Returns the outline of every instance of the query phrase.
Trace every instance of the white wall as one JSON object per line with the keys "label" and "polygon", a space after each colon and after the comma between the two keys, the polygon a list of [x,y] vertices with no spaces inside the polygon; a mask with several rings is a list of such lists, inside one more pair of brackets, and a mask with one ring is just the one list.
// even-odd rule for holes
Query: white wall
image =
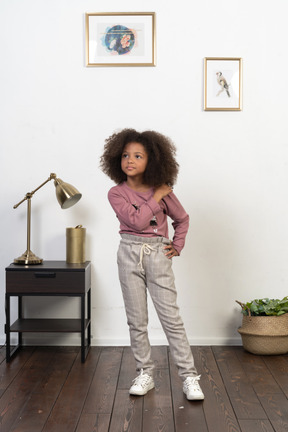
{"label": "white wall", "polygon": [[[191,225],[183,255],[173,261],[179,295],[179,303],[191,344],[220,344],[241,343],[237,328],[241,321],[240,307],[235,304],[235,299],[247,301],[255,297],[282,297],[287,294],[288,216],[287,186],[288,182],[287,76],[287,5],[285,0],[261,0],[178,1],[166,0],[126,0],[121,3],[121,11],[155,11],[157,19],[157,67],[85,68],[84,12],[119,12],[119,2],[115,0],[97,2],[90,0],[2,0],[0,4],[0,65],[1,219],[1,309],[0,320],[1,343],[5,342],[4,321],[5,267],[26,249],[26,204],[13,211],[13,205],[48,177],[51,171],[78,187],[83,194],[82,200],[73,208],[62,211],[55,200],[53,183],[46,185],[32,200],[32,250],[45,259],[65,260],[65,228],[81,224],[87,228],[87,258],[93,263],[93,344],[121,345],[130,343],[118,280],[115,256],[119,241],[117,220],[105,197],[112,183],[99,169],[99,160],[106,137],[122,127],[133,127],[140,130],[154,129],[170,136],[177,146],[181,170],[175,191],[191,217]],[[203,112],[203,58],[214,57],[243,57],[243,112]],[[51,299],[43,305],[39,300],[32,299],[27,307],[32,315],[67,316],[78,313],[78,307],[72,299]],[[152,343],[165,343],[165,338],[155,314],[151,307],[150,334]],[[78,343],[80,338],[73,336],[53,339],[37,335],[32,341],[47,343]]]}

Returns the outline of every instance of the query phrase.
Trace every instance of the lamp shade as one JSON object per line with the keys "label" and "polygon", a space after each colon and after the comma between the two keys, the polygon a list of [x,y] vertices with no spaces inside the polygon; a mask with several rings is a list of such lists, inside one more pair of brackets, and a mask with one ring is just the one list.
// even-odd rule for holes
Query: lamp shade
{"label": "lamp shade", "polygon": [[54,184],[56,188],[56,196],[59,203],[62,209],[66,209],[69,208],[78,202],[82,196],[82,194],[73,186],[65,182],[58,178],[56,178],[54,182]]}

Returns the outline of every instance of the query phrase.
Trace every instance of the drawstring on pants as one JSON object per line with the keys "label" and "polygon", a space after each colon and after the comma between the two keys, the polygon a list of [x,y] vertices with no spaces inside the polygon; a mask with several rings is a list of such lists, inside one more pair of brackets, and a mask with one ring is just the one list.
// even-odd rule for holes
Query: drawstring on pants
{"label": "drawstring on pants", "polygon": [[140,260],[138,264],[140,266],[140,270],[143,271],[144,271],[143,264],[143,255],[150,255],[151,253],[151,251],[157,251],[147,243],[143,243],[141,247],[140,254]]}

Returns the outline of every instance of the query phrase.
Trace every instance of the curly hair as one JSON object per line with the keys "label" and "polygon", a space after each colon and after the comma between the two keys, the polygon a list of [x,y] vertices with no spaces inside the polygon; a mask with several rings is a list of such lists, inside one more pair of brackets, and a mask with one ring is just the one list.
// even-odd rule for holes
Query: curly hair
{"label": "curly hair", "polygon": [[175,158],[176,152],[176,148],[172,141],[167,137],[157,132],[148,130],[140,133],[133,129],[127,128],[117,133],[115,133],[105,140],[104,152],[100,159],[100,167],[104,173],[110,177],[115,183],[120,184],[127,179],[126,175],[121,168],[121,160],[124,147],[131,142],[139,143],[143,145],[148,155],[148,163],[144,173],[143,182],[148,185],[154,187],[164,184],[169,184],[174,185],[176,181],[179,168],[179,165]]}

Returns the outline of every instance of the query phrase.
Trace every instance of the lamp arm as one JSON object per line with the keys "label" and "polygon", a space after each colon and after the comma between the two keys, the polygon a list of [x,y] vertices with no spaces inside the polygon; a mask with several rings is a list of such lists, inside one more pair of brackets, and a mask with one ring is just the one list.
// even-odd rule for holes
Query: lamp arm
{"label": "lamp arm", "polygon": [[49,178],[45,181],[39,186],[34,190],[32,192],[28,192],[25,196],[20,202],[13,206],[14,210],[15,209],[19,206],[25,201],[28,199],[31,199],[35,192],[36,192],[45,185],[45,184],[54,179],[55,180],[57,176],[56,175],[55,173],[51,173]]}

